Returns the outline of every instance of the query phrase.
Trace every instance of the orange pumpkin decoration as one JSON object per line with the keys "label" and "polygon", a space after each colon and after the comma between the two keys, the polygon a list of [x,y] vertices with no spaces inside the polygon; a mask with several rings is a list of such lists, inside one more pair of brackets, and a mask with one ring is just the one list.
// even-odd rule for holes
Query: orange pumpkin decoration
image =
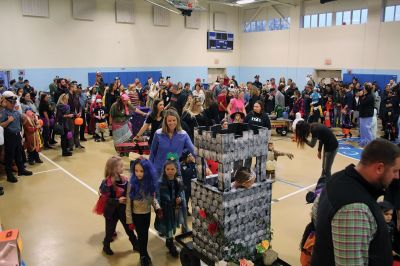
{"label": "orange pumpkin decoration", "polygon": [[107,127],[108,127],[106,122],[103,122],[99,123],[99,128],[102,129],[107,129]]}
{"label": "orange pumpkin decoration", "polygon": [[83,119],[80,117],[76,118],[74,121],[75,125],[79,126],[83,125]]}
{"label": "orange pumpkin decoration", "polygon": [[42,119],[38,119],[38,126],[39,124],[41,128],[42,127],[44,123]]}

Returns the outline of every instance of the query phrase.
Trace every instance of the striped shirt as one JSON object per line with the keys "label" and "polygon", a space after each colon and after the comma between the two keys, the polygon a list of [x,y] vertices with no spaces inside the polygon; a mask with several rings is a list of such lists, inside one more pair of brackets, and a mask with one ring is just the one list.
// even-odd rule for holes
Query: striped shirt
{"label": "striped shirt", "polygon": [[369,259],[368,253],[370,244],[377,230],[377,223],[372,213],[367,205],[362,203],[353,203],[344,206],[336,213],[331,223],[333,244],[334,252],[335,264],[340,266],[363,265],[368,265]]}

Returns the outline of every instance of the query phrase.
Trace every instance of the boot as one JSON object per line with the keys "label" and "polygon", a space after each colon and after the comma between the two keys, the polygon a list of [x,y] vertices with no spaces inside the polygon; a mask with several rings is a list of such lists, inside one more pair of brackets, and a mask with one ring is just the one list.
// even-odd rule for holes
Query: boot
{"label": "boot", "polygon": [[33,173],[32,172],[25,169],[21,170],[23,171],[18,172],[18,176],[31,176]]}
{"label": "boot", "polygon": [[133,251],[138,251],[139,253],[139,246],[138,241],[135,237],[134,239],[130,239],[131,245],[132,243]]}
{"label": "boot", "polygon": [[170,254],[174,257],[178,257],[179,255],[179,253],[175,245],[174,246],[173,238],[168,238],[166,241],[166,245],[168,249]]}
{"label": "boot", "polygon": [[72,156],[72,153],[67,150],[62,152],[62,156],[65,156],[63,157],[68,156]]}
{"label": "boot", "polygon": [[113,136],[113,134],[112,130],[109,130],[109,136]]}
{"label": "boot", "polygon": [[38,156],[35,160],[36,163],[43,163],[43,162]]}
{"label": "boot", "polygon": [[103,245],[103,251],[105,254],[110,255],[110,256],[114,254],[114,253],[111,249],[110,244],[109,242],[105,242],[104,240]]}
{"label": "boot", "polygon": [[7,182],[14,183],[18,182],[18,179],[13,175],[15,174],[10,173],[12,174],[7,174]]}
{"label": "boot", "polygon": [[150,262],[148,258],[149,257],[143,256],[140,258],[140,262],[141,266],[149,266],[150,264]]}

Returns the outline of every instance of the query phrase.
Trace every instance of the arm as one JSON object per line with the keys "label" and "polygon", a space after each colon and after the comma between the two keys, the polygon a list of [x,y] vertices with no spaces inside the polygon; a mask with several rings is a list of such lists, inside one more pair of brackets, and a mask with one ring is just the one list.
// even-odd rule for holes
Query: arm
{"label": "arm", "polygon": [[352,204],[346,205],[339,210],[335,215],[331,223],[332,236],[335,264],[339,266],[343,265],[368,265],[369,260],[368,253],[370,242],[372,241],[373,237],[377,230],[377,225],[375,219],[372,214],[367,205],[360,203],[354,203]]}
{"label": "arm", "polygon": [[146,130],[150,127],[150,124],[146,123],[145,122],[137,134],[136,137],[141,137]]}
{"label": "arm", "polygon": [[136,108],[135,107],[134,112],[143,116],[146,116],[148,114],[146,113],[145,113],[138,108]]}
{"label": "arm", "polygon": [[149,159],[151,163],[152,162],[154,165],[156,154],[157,156],[157,152],[159,143],[159,134],[155,133],[154,136],[151,147]]}
{"label": "arm", "polygon": [[1,123],[0,124],[1,127],[5,128],[11,123],[15,120],[14,119],[12,116],[8,116],[8,119]]}
{"label": "arm", "polygon": [[184,149],[188,150],[193,156],[197,156],[196,155],[194,151],[194,146],[188,134],[186,134],[184,146]]}
{"label": "arm", "polygon": [[313,137],[310,142],[307,138],[305,142],[305,143],[312,148],[314,148],[318,139]]}
{"label": "arm", "polygon": [[230,115],[232,106],[231,101],[230,102],[227,107],[226,109],[227,113],[229,113]]}
{"label": "arm", "polygon": [[126,224],[133,224],[132,213],[133,212],[132,203],[133,200],[130,197],[130,187],[131,187],[129,182],[128,181],[127,189],[127,193],[126,210]]}

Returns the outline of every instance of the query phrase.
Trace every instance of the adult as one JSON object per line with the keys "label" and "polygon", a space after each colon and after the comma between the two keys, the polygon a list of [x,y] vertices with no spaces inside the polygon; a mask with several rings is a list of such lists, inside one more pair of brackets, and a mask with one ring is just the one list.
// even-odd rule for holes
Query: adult
{"label": "adult", "polygon": [[23,77],[21,76],[18,77],[18,81],[15,85],[16,90],[17,89],[19,88],[23,88],[24,86]]}
{"label": "adult", "polygon": [[4,128],[4,152],[5,168],[7,177],[7,181],[11,183],[15,183],[19,181],[14,175],[12,170],[12,166],[14,159],[18,169],[18,175],[21,176],[21,175],[25,176],[32,175],[32,172],[26,170],[23,161],[23,151],[21,133],[22,129],[21,124],[21,114],[15,110],[15,105],[17,97],[12,91],[7,91],[2,94],[3,99],[4,109],[0,111],[0,126]]}
{"label": "adult", "polygon": [[49,99],[50,99],[48,94],[44,93],[42,93],[40,97],[39,111],[39,115],[40,117],[43,121],[43,129],[42,133],[43,139],[43,143],[44,149],[51,149],[50,142],[51,130],[53,129],[54,121],[54,114],[50,109]]}
{"label": "adult", "polygon": [[334,174],[328,182],[319,199],[316,226],[316,240],[313,252],[311,265],[392,265],[393,261],[389,232],[380,208],[376,201],[393,180],[399,178],[400,162],[400,151],[398,147],[384,139],[377,139],[368,144],[364,149],[361,155],[361,159],[357,165],[349,165],[343,170]]}
{"label": "adult", "polygon": [[38,114],[38,111],[34,103],[31,98],[30,93],[26,92],[23,92],[22,97],[21,95],[20,101],[22,112],[23,113],[30,109],[31,110],[36,114]]}
{"label": "adult", "polygon": [[164,118],[162,124],[162,128],[158,129],[156,132],[151,146],[151,150],[149,159],[155,167],[158,175],[161,178],[162,171],[164,163],[166,162],[168,153],[174,153],[180,158],[184,150],[188,150],[191,154],[195,155],[194,151],[194,147],[190,138],[188,134],[182,129],[180,120],[179,116],[175,110],[169,109],[164,112]]}
{"label": "adult", "polygon": [[188,110],[183,113],[181,118],[183,126],[193,143],[194,137],[194,129],[201,126],[210,126],[211,124],[204,112],[203,106],[200,99],[197,97],[193,97],[193,98],[188,108]]}
{"label": "adult", "polygon": [[231,99],[227,107],[227,112],[228,112],[230,116],[234,114],[239,112],[244,114],[245,117],[247,113],[246,112],[244,98],[244,92],[241,90],[240,90],[235,93],[235,97]]}
{"label": "adult", "polygon": [[[244,122],[250,125],[250,129],[257,130],[258,127],[265,127],[269,129],[267,130],[271,130],[271,125],[268,114],[264,112],[263,107],[263,101],[259,100],[255,102],[253,106],[253,110],[245,117]],[[250,168],[251,166],[252,158],[250,158],[245,160],[245,167]],[[264,144],[267,145],[267,143]]]}
{"label": "adult", "polygon": [[74,116],[74,114],[70,112],[70,107],[68,103],[69,99],[69,95],[65,93],[61,95],[58,99],[56,113],[56,118],[57,124],[61,126],[63,129],[63,131],[59,133],[61,133],[61,140],[62,156],[72,156],[72,152],[69,149],[68,140],[67,135],[68,137],[68,132],[72,131],[71,127],[71,123],[70,121]]}
{"label": "adult", "polygon": [[304,101],[302,97],[301,96],[300,92],[297,89],[295,92],[294,90],[293,101],[293,108],[291,109],[290,116],[292,119],[298,113],[302,114],[301,115],[301,117],[303,117],[305,112],[304,109]]}
{"label": "adult", "polygon": [[[120,95],[120,93],[118,88],[118,84],[119,83],[115,82],[111,85],[111,89],[108,90],[105,95],[105,104],[106,114],[109,114],[110,112],[111,106],[116,102]],[[108,123],[111,124],[110,120],[110,116],[108,116]],[[110,135],[114,134],[112,133],[114,132],[110,131]]]}
{"label": "adult", "polygon": [[86,93],[84,92],[81,84],[78,84],[77,89],[77,93],[79,97],[79,100],[81,108],[81,118],[83,119],[83,123],[80,127],[79,133],[80,141],[87,141],[87,139],[85,137],[85,131],[87,123],[87,115],[86,111],[88,106],[88,98]]}
{"label": "adult", "polygon": [[139,92],[137,91],[136,86],[135,84],[130,84],[128,87],[128,96],[132,105],[135,107],[140,106]]}
{"label": "adult", "polygon": [[182,111],[184,106],[185,106],[186,101],[186,97],[182,94],[182,86],[177,85],[173,84],[170,89],[171,95],[170,101],[166,109],[171,108],[171,107],[176,109],[177,110],[179,115],[182,115]]}
{"label": "adult", "polygon": [[148,115],[144,124],[135,137],[136,140],[140,138],[143,134],[144,132],[150,128],[151,128],[150,133],[150,137],[148,142],[150,147],[151,147],[155,132],[159,129],[162,123],[163,117],[164,104],[162,100],[163,99],[156,98],[153,102],[152,110],[150,114]]}
{"label": "adult", "polygon": [[205,93],[205,100],[203,105],[204,111],[205,116],[208,118],[209,122],[209,124],[213,125],[219,123],[221,119],[219,116],[219,107],[217,101],[215,100],[213,92],[209,90],[208,89]]}
{"label": "adult", "polygon": [[35,89],[31,86],[30,85],[29,80],[25,79],[24,82],[24,88],[23,86],[24,92],[31,94],[30,95],[32,100],[35,101],[36,96],[37,94]]}
{"label": "adult", "polygon": [[254,86],[253,85],[251,82],[250,82],[247,83],[247,88],[250,93],[250,98],[248,102],[247,103],[246,107],[246,111],[249,112],[252,110],[253,110],[253,105],[259,100],[261,100],[260,91],[261,90]]}
{"label": "adult", "polygon": [[[110,118],[109,120],[111,125],[112,125],[114,146],[116,146],[121,143],[130,142],[132,135],[130,119],[133,112],[146,116],[147,114],[143,112],[139,109],[133,106],[129,101],[129,97],[125,94],[121,95],[121,97],[118,97],[117,101],[111,106],[109,114]],[[125,153],[121,155],[129,155]]]}
{"label": "adult", "polygon": [[187,99],[189,95],[192,95],[192,92],[190,88],[190,83],[186,82],[184,85],[184,87],[182,91],[182,93],[185,97]]}
{"label": "adult", "polygon": [[[252,84],[260,90],[262,89],[262,84],[259,80],[260,76],[258,75],[257,74],[254,78],[255,80]],[[252,82],[247,82],[250,83]]]}
{"label": "adult", "polygon": [[153,103],[158,94],[158,90],[156,85],[153,82],[152,78],[150,77],[147,82],[148,86],[149,86],[148,95],[148,99],[146,103],[147,108],[148,107],[152,107],[153,105]]}
{"label": "adult", "polygon": [[[305,143],[312,148],[316,145],[317,141],[319,141],[318,148],[318,153],[317,155],[318,159],[322,159],[322,171],[321,178],[325,178],[327,181],[331,176],[331,170],[338,148],[338,142],[335,136],[330,129],[323,125],[318,123],[312,123],[310,124],[304,121],[299,121],[296,126],[296,138],[297,146],[303,148]],[[307,140],[311,133],[311,141]],[[322,152],[322,148],[324,148],[323,155]]]}
{"label": "adult", "polygon": [[49,85],[49,90],[51,101],[54,102],[54,95],[57,90],[58,87],[57,82],[58,78],[59,80],[58,76],[54,78],[52,83],[50,84]]}
{"label": "adult", "polygon": [[281,83],[276,91],[275,96],[275,108],[279,106],[279,107],[284,108],[285,106],[285,97],[283,93],[283,88],[284,90],[285,86],[283,83]]}
{"label": "adult", "polygon": [[59,97],[63,94],[68,93],[68,86],[66,80],[63,78],[62,78],[57,81],[58,87],[54,94],[54,103],[58,103]]}
{"label": "adult", "polygon": [[364,86],[364,90],[360,92],[359,107],[360,134],[360,143],[359,141],[360,146],[364,146],[373,140],[373,135],[371,126],[374,114],[374,98],[371,92],[372,88],[371,84],[367,83]]}
{"label": "adult", "polygon": [[227,89],[224,88],[218,96],[217,98],[218,108],[219,116],[220,120],[224,119],[227,112],[227,109],[226,109],[228,105],[227,100]]}
{"label": "adult", "polygon": [[194,98],[195,97],[198,97],[203,105],[205,98],[205,94],[201,86],[201,85],[196,83],[195,85],[195,89],[192,93]]}

